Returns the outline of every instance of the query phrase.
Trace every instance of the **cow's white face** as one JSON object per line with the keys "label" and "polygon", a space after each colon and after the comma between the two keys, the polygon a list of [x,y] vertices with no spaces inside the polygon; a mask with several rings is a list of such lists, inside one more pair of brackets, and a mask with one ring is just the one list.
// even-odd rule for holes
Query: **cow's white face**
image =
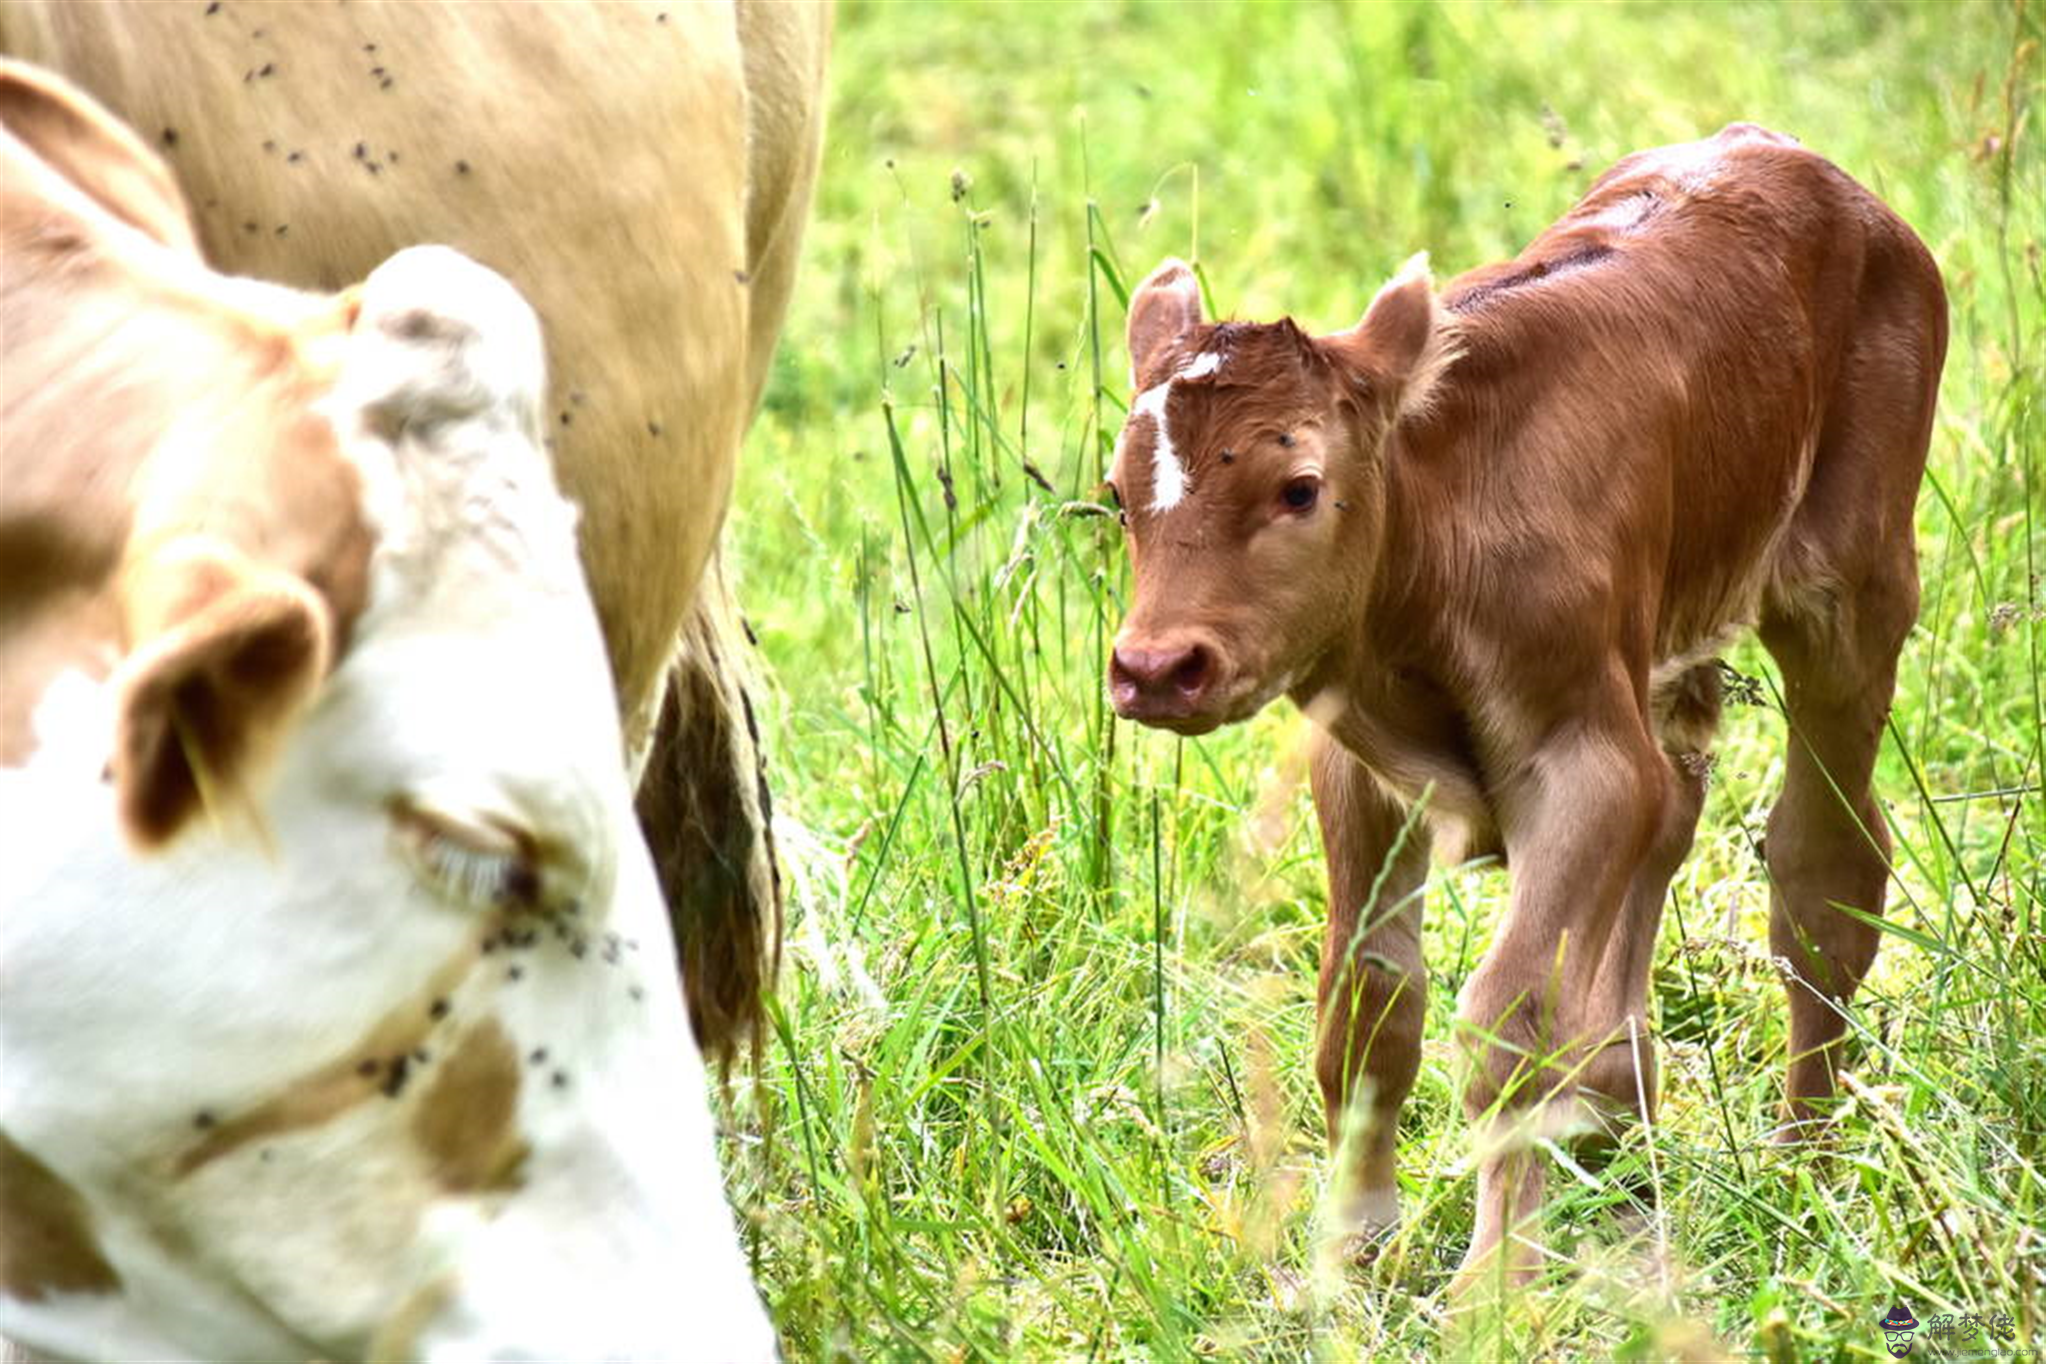
{"label": "cow's white face", "polygon": [[771,1358],[774,1346],[724,1204],[697,1056],[687,1030],[666,917],[632,812],[604,649],[576,557],[573,512],[556,491],[540,441],[541,341],[530,311],[504,281],[449,251],[403,252],[370,278],[325,413],[359,477],[371,549],[367,593],[330,672],[287,726],[260,780],[203,793],[207,812],[156,853],[137,853],[123,834],[106,768],[120,700],[116,684],[69,672],[44,691],[28,763],[0,775],[0,1177],[0,1333],[61,1356],[211,1358]]}

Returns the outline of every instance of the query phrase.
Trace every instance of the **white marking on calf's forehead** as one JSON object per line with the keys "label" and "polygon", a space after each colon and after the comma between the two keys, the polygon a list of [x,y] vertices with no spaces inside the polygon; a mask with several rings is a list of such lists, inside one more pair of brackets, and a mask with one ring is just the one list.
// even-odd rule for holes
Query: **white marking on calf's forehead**
{"label": "white marking on calf's forehead", "polygon": [[1187,488],[1186,470],[1179,460],[1171,438],[1167,409],[1173,381],[1169,380],[1142,393],[1131,407],[1133,416],[1150,417],[1154,428],[1152,483],[1153,490],[1152,511],[1166,511],[1182,500]]}
{"label": "white marking on calf's forehead", "polygon": [[1149,416],[1154,424],[1152,511],[1168,511],[1180,503],[1190,489],[1190,480],[1184,462],[1180,460],[1170,434],[1168,419],[1168,401],[1178,380],[1204,378],[1219,372],[1226,358],[1219,350],[1199,354],[1183,365],[1164,381],[1141,394],[1131,406],[1132,416]]}

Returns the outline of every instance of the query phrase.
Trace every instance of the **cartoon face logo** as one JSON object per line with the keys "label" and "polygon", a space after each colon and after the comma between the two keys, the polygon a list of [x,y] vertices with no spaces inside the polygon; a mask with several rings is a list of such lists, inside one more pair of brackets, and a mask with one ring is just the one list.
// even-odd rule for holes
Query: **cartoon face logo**
{"label": "cartoon face logo", "polygon": [[1887,1350],[1891,1356],[1901,1359],[1907,1356],[1911,1347],[1912,1334],[1919,1322],[1900,1304],[1891,1309],[1889,1313],[1879,1324],[1885,1333]]}

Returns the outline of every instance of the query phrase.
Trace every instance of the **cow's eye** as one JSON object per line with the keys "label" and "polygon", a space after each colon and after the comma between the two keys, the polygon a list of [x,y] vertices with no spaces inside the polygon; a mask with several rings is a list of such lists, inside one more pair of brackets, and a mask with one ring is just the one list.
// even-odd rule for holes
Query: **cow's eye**
{"label": "cow's eye", "polygon": [[539,898],[540,875],[530,836],[491,818],[468,817],[404,802],[392,811],[397,838],[425,882],[457,902],[471,907],[529,906]]}
{"label": "cow's eye", "polygon": [[1281,501],[1288,510],[1295,512],[1306,512],[1315,506],[1320,492],[1320,481],[1312,476],[1303,476],[1292,479],[1283,486],[1280,496]]}

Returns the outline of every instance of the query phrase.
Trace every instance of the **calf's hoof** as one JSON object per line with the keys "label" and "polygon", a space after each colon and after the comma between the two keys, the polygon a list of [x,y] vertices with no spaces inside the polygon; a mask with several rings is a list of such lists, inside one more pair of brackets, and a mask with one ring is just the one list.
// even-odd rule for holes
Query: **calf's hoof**
{"label": "calf's hoof", "polygon": [[1398,1193],[1394,1187],[1357,1191],[1340,1200],[1324,1229],[1323,1256],[1338,1266],[1365,1268],[1375,1263],[1400,1226]]}
{"label": "calf's hoof", "polygon": [[1535,1246],[1510,1236],[1502,1242],[1490,1247],[1472,1246],[1450,1282],[1448,1296],[1452,1310],[1459,1313],[1498,1304],[1532,1287],[1539,1275],[1540,1256]]}

